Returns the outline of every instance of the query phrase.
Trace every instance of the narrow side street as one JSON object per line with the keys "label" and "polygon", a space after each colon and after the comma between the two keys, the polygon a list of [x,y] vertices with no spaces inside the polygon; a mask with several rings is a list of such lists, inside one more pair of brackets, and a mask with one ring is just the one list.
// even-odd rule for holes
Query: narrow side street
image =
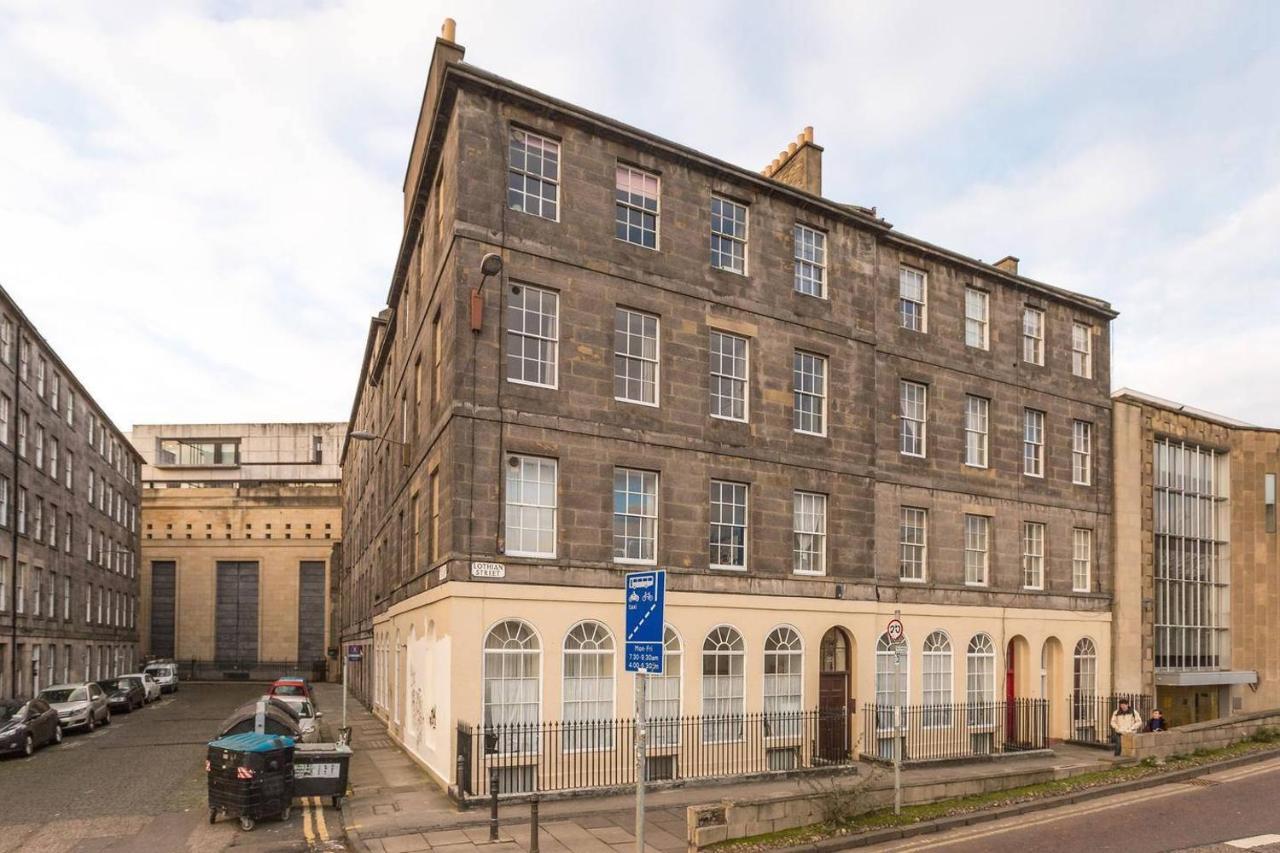
{"label": "narrow side street", "polygon": [[[208,824],[205,765],[206,745],[218,726],[238,704],[263,693],[262,683],[217,683],[189,683],[154,704],[127,714],[113,715],[111,724],[90,733],[67,733],[62,744],[41,749],[29,758],[0,759],[0,853],[53,853],[189,851],[195,853],[232,849],[274,851],[342,848],[334,842],[342,837],[339,812],[327,806],[295,806],[289,822],[262,820],[253,832],[245,833],[230,819]],[[321,839],[321,826],[330,843]]]}

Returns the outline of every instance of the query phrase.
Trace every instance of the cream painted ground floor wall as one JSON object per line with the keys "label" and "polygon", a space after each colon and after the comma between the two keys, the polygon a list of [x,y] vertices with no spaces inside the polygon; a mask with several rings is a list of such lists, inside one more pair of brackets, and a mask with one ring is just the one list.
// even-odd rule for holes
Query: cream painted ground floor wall
{"label": "cream painted ground floor wall", "polygon": [[[362,665],[372,667],[372,704],[391,732],[444,786],[455,782],[456,723],[483,723],[486,667],[499,658],[485,653],[487,637],[492,648],[519,646],[527,671],[537,673],[537,685],[522,693],[521,700],[535,702],[540,720],[565,720],[565,661],[586,636],[591,647],[612,647],[600,716],[625,718],[634,715],[633,677],[623,671],[621,590],[454,581],[401,602],[374,620],[373,638]],[[991,670],[976,682],[990,686],[993,701],[1012,696],[1050,699],[1050,737],[1069,737],[1069,696],[1078,685],[1085,692],[1109,693],[1111,678],[1111,614],[1052,610],[905,604],[900,606],[909,646],[906,677],[909,704],[924,702],[923,647],[929,637],[930,654],[949,656],[949,667],[932,660],[934,700],[948,689],[951,703],[964,703],[969,695],[969,661]],[[876,643],[894,612],[894,603],[748,595],[669,592],[665,618],[679,656],[680,682],[670,685],[679,696],[679,715],[703,714],[704,646],[724,646],[726,639],[740,646],[740,689],[746,714],[764,711],[765,647],[770,637],[784,637],[799,650],[801,709],[817,708],[820,672],[833,666],[820,660],[824,637],[835,628],[847,649],[847,698],[852,708],[876,701]],[[991,649],[985,661],[969,655],[971,641],[976,649]],[[1078,672],[1087,680],[1083,685],[1072,684]]]}

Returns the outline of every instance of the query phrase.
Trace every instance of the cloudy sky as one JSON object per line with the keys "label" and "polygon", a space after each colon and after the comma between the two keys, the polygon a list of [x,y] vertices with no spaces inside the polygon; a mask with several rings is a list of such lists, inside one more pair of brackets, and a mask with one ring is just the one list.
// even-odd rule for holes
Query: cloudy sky
{"label": "cloudy sky", "polygon": [[827,196],[874,206],[901,230],[988,260],[1015,253],[1031,277],[1109,299],[1123,314],[1116,324],[1114,386],[1127,385],[1250,421],[1280,424],[1280,3],[1002,3],[492,2],[99,2],[0,0],[0,280],[117,422],[346,419],[369,318],[384,302],[399,237],[402,177],[433,39],[445,15],[455,16],[468,62],[755,170],[810,123],[823,147]]}

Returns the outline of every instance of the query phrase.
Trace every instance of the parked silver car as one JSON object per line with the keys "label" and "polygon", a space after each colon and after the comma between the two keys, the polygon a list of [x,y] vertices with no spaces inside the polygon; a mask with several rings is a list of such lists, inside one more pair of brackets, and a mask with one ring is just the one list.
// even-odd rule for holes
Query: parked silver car
{"label": "parked silver car", "polygon": [[64,729],[84,728],[88,731],[93,731],[99,723],[105,725],[111,723],[111,715],[107,695],[97,683],[91,682],[54,685],[41,691],[40,698],[45,701],[57,712],[60,726]]}

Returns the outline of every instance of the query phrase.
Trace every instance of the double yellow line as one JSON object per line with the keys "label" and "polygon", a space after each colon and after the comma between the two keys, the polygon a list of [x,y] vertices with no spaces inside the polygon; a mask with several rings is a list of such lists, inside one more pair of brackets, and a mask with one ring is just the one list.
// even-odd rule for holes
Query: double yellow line
{"label": "double yellow line", "polygon": [[324,808],[320,797],[316,796],[301,797],[303,809],[303,832],[309,847],[314,847],[317,842],[324,843],[330,842],[330,838],[324,816]]}

